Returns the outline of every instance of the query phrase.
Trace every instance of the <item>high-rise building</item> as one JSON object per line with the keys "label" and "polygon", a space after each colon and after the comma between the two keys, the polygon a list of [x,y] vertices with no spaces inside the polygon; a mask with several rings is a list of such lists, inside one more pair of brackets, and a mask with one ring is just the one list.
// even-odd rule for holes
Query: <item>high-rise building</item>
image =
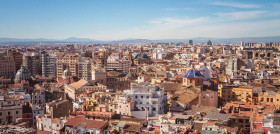
{"label": "high-rise building", "polygon": [[81,57],[75,54],[74,54],[66,53],[68,54],[62,53],[60,53],[56,55],[56,69],[57,77],[62,77],[63,72],[68,66],[68,68],[71,72],[71,75],[74,76],[78,76],[78,63],[80,58]]}
{"label": "high-rise building", "polygon": [[107,61],[107,65],[106,67],[108,71],[115,70],[115,71],[119,71],[123,73],[127,74],[131,66],[131,62],[129,60],[122,57],[118,54],[114,53],[115,54],[111,54],[108,58]]}
{"label": "high-rise building", "polygon": [[92,79],[91,76],[91,65],[90,60],[84,57],[80,58],[80,59],[78,63],[78,78],[86,80],[90,80]]}
{"label": "high-rise building", "polygon": [[189,45],[193,45],[193,40],[189,40]]}
{"label": "high-rise building", "polygon": [[28,53],[24,54],[23,59],[23,66],[24,66],[28,69],[32,76],[38,75],[42,75],[42,61],[41,56],[34,53],[30,54],[26,54]]}
{"label": "high-rise building", "polygon": [[92,70],[91,68],[92,72],[91,71],[92,78],[91,76],[92,80],[93,80],[97,82],[102,84],[106,84],[107,78],[107,72],[106,68],[103,68],[97,67],[93,65],[92,66]]}
{"label": "high-rise building", "polygon": [[12,50],[11,53],[13,57],[15,64],[16,70],[19,70],[21,67],[23,60],[23,55],[18,51],[20,50]]}
{"label": "high-rise building", "polygon": [[11,53],[1,53],[0,56],[0,77],[3,76],[6,78],[13,78],[16,72],[15,63],[14,59]]}
{"label": "high-rise building", "polygon": [[43,77],[47,77],[51,75],[55,76],[56,74],[56,60],[55,56],[57,55],[53,54],[48,54],[44,52],[43,54],[42,52],[42,75]]}
{"label": "high-rise building", "polygon": [[226,70],[226,74],[231,75],[232,75],[233,72],[237,72],[238,68],[238,58],[237,57],[233,57],[229,59],[228,62]]}

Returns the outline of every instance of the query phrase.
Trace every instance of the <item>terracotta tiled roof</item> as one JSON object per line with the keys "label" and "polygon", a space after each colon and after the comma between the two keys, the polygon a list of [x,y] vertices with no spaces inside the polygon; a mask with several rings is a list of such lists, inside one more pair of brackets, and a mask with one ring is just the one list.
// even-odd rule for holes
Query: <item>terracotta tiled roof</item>
{"label": "terracotta tiled roof", "polygon": [[91,120],[86,119],[83,121],[87,124],[83,127],[89,128],[93,128],[100,129],[106,126],[108,122],[107,121],[103,121]]}
{"label": "terracotta tiled roof", "polygon": [[111,76],[116,77],[117,77],[121,75],[121,73],[116,71],[111,71],[107,72],[107,75],[113,77]]}
{"label": "terracotta tiled roof", "polygon": [[131,131],[135,132],[139,131],[142,127],[141,125],[127,125],[129,126],[123,129],[126,131]]}
{"label": "terracotta tiled roof", "polygon": [[82,116],[75,116],[77,117],[68,120],[65,124],[66,125],[70,125],[76,127],[77,127],[84,121],[84,117]]}
{"label": "terracotta tiled roof", "polygon": [[73,83],[69,85],[76,89],[78,89],[82,87],[83,86],[89,82],[83,79],[80,80],[74,83]]}
{"label": "terracotta tiled roof", "polygon": [[37,134],[51,134],[51,132],[39,130],[37,130]]}
{"label": "terracotta tiled roof", "polygon": [[85,119],[84,116],[77,116],[73,118],[68,120],[65,124],[66,125],[70,125],[76,127],[80,126],[83,122],[83,128],[90,128],[101,129],[107,125],[109,123],[106,121],[101,121],[93,120]]}
{"label": "terracotta tiled roof", "polygon": [[198,97],[198,95],[185,92],[185,93],[182,94],[178,96],[177,101],[184,104],[188,103],[192,101]]}

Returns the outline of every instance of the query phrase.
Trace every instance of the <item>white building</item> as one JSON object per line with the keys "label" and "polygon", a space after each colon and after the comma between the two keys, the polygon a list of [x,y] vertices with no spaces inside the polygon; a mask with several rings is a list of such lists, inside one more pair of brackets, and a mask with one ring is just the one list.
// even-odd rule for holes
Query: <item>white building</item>
{"label": "white building", "polygon": [[164,112],[166,108],[166,95],[164,94],[164,90],[157,86],[149,84],[150,83],[136,83],[138,84],[133,83],[132,85],[131,83],[131,89],[129,90],[124,90],[124,92],[123,96],[119,97],[119,102],[126,102],[135,101],[137,109],[142,112],[138,113],[140,114],[147,113],[144,111],[147,111],[148,116],[157,116],[160,114],[164,113]]}
{"label": "white building", "polygon": [[40,106],[41,107],[45,107],[45,94],[44,90],[40,89],[35,89],[32,94],[32,104],[36,104]]}
{"label": "white building", "polygon": [[38,106],[40,105],[32,104],[32,108],[33,120],[33,126],[36,127],[36,116],[39,114],[44,114],[45,112],[44,113],[45,109],[45,108]]}
{"label": "white building", "polygon": [[131,61],[127,60],[128,59],[122,58],[119,54],[113,53],[115,54],[112,54],[108,57],[107,62],[107,67],[106,65],[107,70],[110,70],[108,71],[112,70],[121,71],[125,74],[127,74],[128,73],[130,68],[131,68]]}
{"label": "white building", "polygon": [[37,120],[36,126],[37,130],[52,132],[50,133],[55,134],[59,134],[61,129],[64,127],[64,124],[67,120],[62,119],[58,118],[51,118],[50,116],[44,115],[39,114],[39,115],[36,116],[36,122]]}
{"label": "white building", "polygon": [[56,60],[55,56],[57,55],[53,54],[42,53],[42,75],[43,77],[47,77],[51,75],[56,76]]}
{"label": "white building", "polygon": [[193,60],[194,58],[194,54],[192,53],[184,53],[180,54],[182,59],[189,60]]}
{"label": "white building", "polygon": [[159,48],[155,49],[153,51],[153,59],[160,59],[161,60],[166,56],[167,52],[165,51],[163,50],[165,49]]}
{"label": "white building", "polygon": [[200,72],[203,77],[204,82],[205,81],[210,80],[211,76],[211,67],[209,66],[205,63],[206,64],[201,63],[199,69]]}

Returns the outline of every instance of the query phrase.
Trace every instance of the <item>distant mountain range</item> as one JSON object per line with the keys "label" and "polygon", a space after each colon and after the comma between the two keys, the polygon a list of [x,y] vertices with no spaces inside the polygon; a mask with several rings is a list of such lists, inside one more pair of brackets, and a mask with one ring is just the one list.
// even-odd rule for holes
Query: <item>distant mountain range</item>
{"label": "distant mountain range", "polygon": [[[209,40],[209,38],[202,37],[193,38],[185,39],[163,39],[159,40],[139,39],[130,39],[118,40],[108,41],[96,40],[88,38],[80,38],[73,37],[62,40],[46,39],[42,38],[30,39],[8,38],[0,38],[0,44],[27,44],[46,43],[73,43],[92,44],[118,44],[122,43],[126,44],[133,43],[170,43],[168,42],[176,43],[180,42],[187,43],[190,39],[194,41],[194,43],[205,43]],[[245,42],[280,42],[280,36],[271,36],[267,37],[254,37],[234,38],[210,38],[213,43],[238,43],[242,41]]]}

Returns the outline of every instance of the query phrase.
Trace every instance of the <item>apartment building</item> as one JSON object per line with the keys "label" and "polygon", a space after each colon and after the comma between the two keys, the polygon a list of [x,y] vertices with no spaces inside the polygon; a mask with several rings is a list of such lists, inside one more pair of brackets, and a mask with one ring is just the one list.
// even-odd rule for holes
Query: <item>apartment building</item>
{"label": "apartment building", "polygon": [[56,55],[54,54],[49,54],[45,52],[43,53],[42,54],[42,75],[43,77],[47,77],[53,75],[51,76],[56,76]]}
{"label": "apartment building", "polygon": [[0,56],[0,77],[3,76],[6,78],[14,78],[16,72],[16,68],[14,59],[12,54],[8,53],[1,53]]}
{"label": "apartment building", "polygon": [[75,54],[69,53],[58,53],[56,56],[56,68],[57,78],[60,77],[62,77],[63,73],[63,71],[67,68],[69,68],[70,71],[72,76],[77,76],[78,78],[78,64],[80,57],[80,56]]}

